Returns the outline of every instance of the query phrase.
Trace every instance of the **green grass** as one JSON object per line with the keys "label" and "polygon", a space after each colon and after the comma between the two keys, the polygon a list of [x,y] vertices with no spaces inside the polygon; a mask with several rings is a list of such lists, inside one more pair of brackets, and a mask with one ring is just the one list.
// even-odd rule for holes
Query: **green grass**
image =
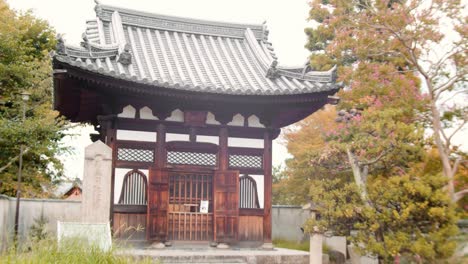
{"label": "green grass", "polygon": [[308,241],[300,243],[292,241],[291,241],[284,239],[275,239],[274,238],[273,243],[275,247],[291,249],[305,251],[307,251],[308,253],[310,244]]}
{"label": "green grass", "polygon": [[0,263],[16,263],[20,264],[33,263],[68,263],[72,264],[91,263],[114,263],[118,264],[131,263],[153,263],[150,258],[140,259],[133,258],[129,256],[116,255],[114,249],[106,252],[94,247],[83,246],[79,243],[69,240],[59,246],[54,239],[47,239],[36,242],[29,242],[24,244],[20,249],[16,250],[13,248],[0,254]]}

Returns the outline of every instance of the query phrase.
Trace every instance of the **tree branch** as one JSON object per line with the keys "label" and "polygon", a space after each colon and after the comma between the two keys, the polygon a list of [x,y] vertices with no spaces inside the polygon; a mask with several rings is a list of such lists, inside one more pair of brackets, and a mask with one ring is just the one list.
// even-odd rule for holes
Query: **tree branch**
{"label": "tree branch", "polygon": [[[18,160],[20,155],[18,155],[14,157],[10,159],[10,160],[7,164],[0,168],[0,173],[9,167],[15,162]],[[23,151],[23,155],[27,153],[29,150],[29,148],[27,148]]]}
{"label": "tree branch", "polygon": [[387,154],[388,154],[393,147],[392,146],[383,151],[375,158],[371,160],[359,161],[358,162],[359,165],[362,166],[366,166],[371,165],[377,162],[381,159]]}
{"label": "tree branch", "polygon": [[456,95],[465,93],[468,94],[468,91],[466,90],[461,90],[459,91],[458,91],[454,93],[448,98],[444,100],[441,104],[441,105],[445,105],[448,101],[452,100]]}
{"label": "tree branch", "polygon": [[460,80],[460,76],[457,74],[450,78],[444,83],[440,85],[439,86],[434,88],[433,91],[437,93],[439,95],[445,91],[449,89],[459,80]]}
{"label": "tree branch", "polygon": [[452,174],[454,174],[450,176],[454,177],[457,171],[459,166],[463,160],[459,157],[455,160],[455,162],[452,168]]}
{"label": "tree branch", "polygon": [[456,202],[463,198],[467,193],[468,195],[468,189],[465,189],[460,191],[455,193],[454,196],[454,202]]}
{"label": "tree branch", "polygon": [[447,139],[446,145],[449,145],[451,140],[453,136],[465,126],[468,122],[468,120],[465,119],[450,135]]}

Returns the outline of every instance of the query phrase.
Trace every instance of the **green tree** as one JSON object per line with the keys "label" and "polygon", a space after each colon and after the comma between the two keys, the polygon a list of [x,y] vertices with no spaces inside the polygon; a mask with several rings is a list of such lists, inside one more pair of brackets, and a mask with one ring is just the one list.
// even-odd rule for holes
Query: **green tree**
{"label": "green tree", "polygon": [[375,255],[384,263],[392,263],[396,256],[407,256],[414,259],[419,263],[433,263],[438,259],[450,257],[456,248],[456,244],[452,238],[457,232],[455,211],[449,197],[443,188],[446,184],[446,179],[440,174],[427,174],[421,173],[425,168],[417,166],[407,174],[390,177],[374,177],[367,183],[369,188],[368,197],[373,206],[368,206],[362,203],[360,192],[356,184],[337,179],[325,180],[314,180],[310,193],[311,199],[315,201],[316,209],[321,217],[317,219],[309,219],[306,225],[306,230],[310,232],[325,232],[329,231],[339,235],[346,235],[351,242],[356,246],[360,252]]}
{"label": "green tree", "polygon": [[[60,162],[56,157],[63,150],[59,142],[62,137],[66,122],[58,117],[58,113],[52,110],[52,71],[49,53],[54,50],[56,42],[53,29],[44,21],[34,17],[30,12],[19,14],[10,9],[4,0],[0,0],[0,140],[0,194],[15,195],[18,166],[19,149],[22,144],[25,148],[23,178],[23,196],[43,196],[41,184],[50,183],[54,176],[60,174],[62,166]],[[19,93],[26,92],[31,94],[29,102],[27,102],[26,119],[22,121],[22,102]]]}

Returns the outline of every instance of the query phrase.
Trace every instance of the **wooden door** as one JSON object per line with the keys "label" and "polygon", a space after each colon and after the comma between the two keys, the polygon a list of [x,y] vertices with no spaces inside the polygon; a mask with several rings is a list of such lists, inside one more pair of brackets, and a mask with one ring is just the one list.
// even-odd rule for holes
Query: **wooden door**
{"label": "wooden door", "polygon": [[227,243],[237,241],[239,218],[239,171],[216,171],[213,182],[214,184],[214,237],[215,241]]}
{"label": "wooden door", "polygon": [[148,196],[147,219],[147,240],[166,241],[167,235],[167,220],[169,196],[168,192],[169,174],[167,170],[163,169],[151,168],[149,173]]}
{"label": "wooden door", "polygon": [[[168,221],[168,240],[197,241],[209,241],[213,239],[212,188],[212,184],[213,172],[199,171],[195,169],[190,171],[186,170],[172,170],[169,176],[169,198]],[[201,201],[207,201],[209,206],[207,212],[200,212],[200,205]]]}

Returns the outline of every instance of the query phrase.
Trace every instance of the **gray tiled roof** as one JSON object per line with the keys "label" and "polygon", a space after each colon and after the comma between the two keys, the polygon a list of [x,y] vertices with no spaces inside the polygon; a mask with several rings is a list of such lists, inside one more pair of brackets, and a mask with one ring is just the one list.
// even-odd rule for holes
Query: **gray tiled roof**
{"label": "gray tiled roof", "polygon": [[[247,25],[207,21],[158,15],[98,4],[96,8],[97,19],[87,21],[87,28],[83,36],[84,40],[79,48],[66,44],[65,48],[57,50],[56,60],[80,68],[116,78],[166,88],[203,92],[244,95],[273,95],[310,93],[336,90],[335,68],[325,72],[307,71],[307,66],[304,70],[280,68],[277,64],[277,58],[267,38],[268,32],[265,25]],[[124,60],[129,57],[131,62]]]}

